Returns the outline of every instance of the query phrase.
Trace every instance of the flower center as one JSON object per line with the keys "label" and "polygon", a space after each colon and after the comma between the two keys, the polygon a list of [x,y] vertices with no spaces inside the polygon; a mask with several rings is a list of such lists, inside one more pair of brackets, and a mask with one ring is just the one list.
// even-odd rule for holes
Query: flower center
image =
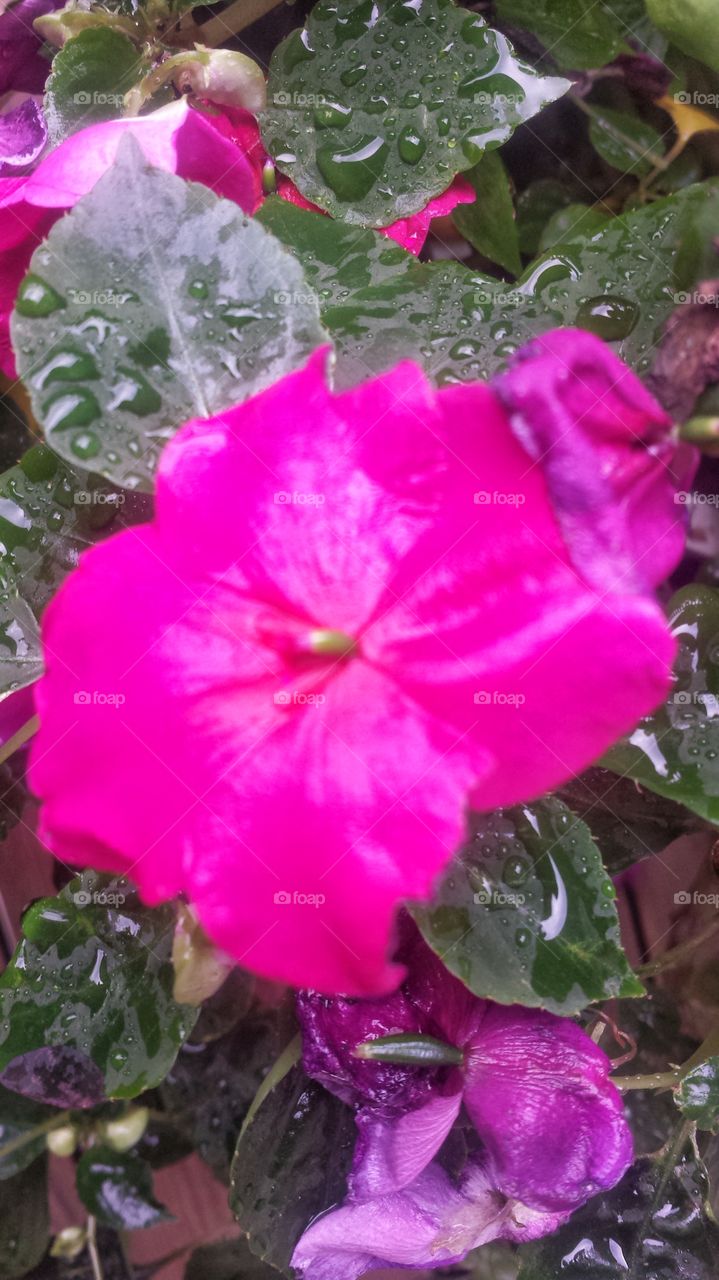
{"label": "flower center", "polygon": [[346,631],[328,628],[307,628],[294,621],[279,620],[275,617],[263,617],[258,624],[258,632],[263,641],[288,658],[299,659],[326,658],[349,658],[357,655],[359,651],[358,641]]}
{"label": "flower center", "polygon": [[354,637],[340,630],[328,629],[319,629],[308,632],[309,650],[313,654],[342,657],[355,656],[359,647]]}

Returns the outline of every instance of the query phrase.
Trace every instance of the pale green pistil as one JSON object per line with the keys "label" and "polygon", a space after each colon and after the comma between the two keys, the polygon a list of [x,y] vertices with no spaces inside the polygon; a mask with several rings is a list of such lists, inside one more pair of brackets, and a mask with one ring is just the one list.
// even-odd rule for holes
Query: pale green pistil
{"label": "pale green pistil", "polygon": [[357,641],[351,636],[343,631],[330,629],[318,629],[309,632],[309,650],[314,654],[341,657],[350,656],[356,653],[358,648]]}

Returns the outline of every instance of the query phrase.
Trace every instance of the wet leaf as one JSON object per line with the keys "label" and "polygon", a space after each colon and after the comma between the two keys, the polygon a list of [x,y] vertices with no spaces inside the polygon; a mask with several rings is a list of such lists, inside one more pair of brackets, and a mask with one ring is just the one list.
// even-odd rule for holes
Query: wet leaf
{"label": "wet leaf", "polygon": [[216,1243],[202,1246],[194,1251],[188,1261],[184,1275],[184,1280],[273,1280],[277,1280],[278,1272],[254,1256],[251,1252],[247,1243],[244,1239],[220,1241]]}
{"label": "wet leaf", "polygon": [[[145,908],[123,880],[111,881],[86,873],[69,884],[58,897],[38,900],[24,916],[22,939],[0,981],[0,1067],[9,1083],[11,1072],[20,1072],[27,1055],[45,1053],[44,1070],[52,1068],[53,1050],[70,1053],[102,1074],[108,1097],[129,1098],[163,1080],[195,1020],[197,1011],[172,1000],[173,974],[170,958],[175,913],[171,907]],[[22,1077],[11,1087],[22,1088]],[[81,1100],[63,1105],[83,1105]]]}
{"label": "wet leaf", "polygon": [[150,518],[151,501],[143,495],[124,494],[97,478],[65,465],[46,445],[33,445],[17,464],[0,476],[0,692],[17,689],[35,681],[43,670],[37,625],[44,608],[70,570],[75,567],[83,550],[120,529]]}
{"label": "wet leaf", "polygon": [[608,752],[602,763],[618,773],[629,776],[658,794],[685,805],[709,821],[719,821],[719,591],[699,584],[684,588],[674,596],[669,609],[669,623],[678,641],[679,650],[674,667],[675,685],[665,705],[641,721],[635,731]]}
{"label": "wet leaf", "polygon": [[295,31],[272,54],[268,86],[268,108],[262,118],[263,139],[281,170],[293,180],[305,196],[344,222],[365,226],[384,226],[418,211],[448,186],[455,174],[476,164],[487,149],[495,148],[510,137],[516,127],[566,91],[570,83],[560,78],[543,76],[517,57],[506,38],[486,25],[482,18],[446,0],[386,0],[379,6],[370,0],[322,0],[314,7],[303,32]]}
{"label": "wet leaf", "polygon": [[502,267],[512,275],[520,275],[522,265],[519,250],[518,234],[508,174],[498,153],[489,151],[485,154],[479,163],[465,174],[475,189],[477,199],[471,205],[457,207],[453,214],[453,221],[458,231],[486,258]]}
{"label": "wet leaf", "polygon": [[646,0],[647,11],[654,24],[680,49],[719,72],[719,28],[716,21],[716,11],[714,0],[680,0]]}
{"label": "wet leaf", "polygon": [[254,1254],[286,1273],[297,1240],[313,1217],[342,1200],[355,1140],[354,1112],[305,1075],[298,1064],[269,1093],[238,1141],[232,1168],[230,1206]]}
{"label": "wet leaf", "polygon": [[94,1146],[83,1154],[77,1166],[77,1191],[85,1207],[103,1223],[119,1230],[133,1230],[150,1227],[171,1219],[171,1215],[154,1198],[152,1190],[152,1173],[150,1167],[138,1156],[130,1152],[120,1153],[107,1146]]}
{"label": "wet leaf", "polygon": [[49,1237],[49,1225],[46,1158],[42,1157],[11,1179],[0,1181],[0,1274],[4,1280],[18,1280],[32,1270],[40,1261],[45,1253]]}
{"label": "wet leaf", "polygon": [[591,142],[606,163],[620,172],[642,177],[649,175],[663,157],[666,148],[662,136],[656,128],[627,111],[620,111],[606,107],[588,106],[591,117],[589,132]]}
{"label": "wet leaf", "polygon": [[247,397],[301,364],[323,339],[317,303],[296,260],[258,222],[247,220],[235,203],[220,199],[207,189],[147,166],[136,142],[127,137],[112,168],[53,229],[33,257],[30,272],[21,286],[11,327],[20,370],[30,390],[34,411],[54,449],[70,462],[87,467],[128,488],[149,490],[160,449],[182,423],[193,417],[205,417]]}
{"label": "wet leaf", "polygon": [[496,0],[495,6],[498,17],[504,21],[525,29],[540,39],[554,60],[561,66],[571,68],[597,68],[610,61],[626,47],[630,33],[612,10],[620,6],[595,0]]}
{"label": "wet leaf", "polygon": [[507,1004],[518,1003],[570,1016],[598,999],[643,994],[643,988],[632,973],[621,946],[615,891],[587,827],[557,799],[547,800],[472,818],[474,836],[444,873],[429,907],[412,907],[412,913],[423,934],[445,965],[479,996]]}
{"label": "wet leaf", "polygon": [[45,111],[51,144],[55,145],[77,130],[102,120],[109,120],[122,114],[124,95],[147,69],[147,65],[130,39],[106,26],[93,26],[68,40],[55,56],[46,88]]}
{"label": "wet leaf", "polygon": [[675,1094],[678,1106],[687,1118],[694,1121],[700,1129],[715,1133],[719,1132],[719,1057],[713,1056],[689,1072],[682,1080]]}
{"label": "wet leaf", "polygon": [[518,1280],[583,1280],[668,1280],[714,1280],[719,1264],[719,1229],[706,1212],[707,1180],[703,1165],[687,1155],[669,1164],[644,1158],[635,1164],[615,1190],[594,1199],[572,1216],[568,1224],[546,1240],[522,1249],[523,1264]]}

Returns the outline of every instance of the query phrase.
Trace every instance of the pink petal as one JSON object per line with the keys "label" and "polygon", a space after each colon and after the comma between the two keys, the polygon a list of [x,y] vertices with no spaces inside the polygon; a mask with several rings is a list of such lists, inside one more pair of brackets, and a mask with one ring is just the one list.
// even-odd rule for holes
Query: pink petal
{"label": "pink petal", "polygon": [[471,203],[476,199],[476,192],[467,180],[459,174],[442,194],[434,198],[419,212],[407,218],[401,219],[380,230],[414,255],[418,255],[423,247],[433,218],[450,214],[457,205]]}
{"label": "pink petal", "polygon": [[507,1196],[516,1198],[535,1209],[559,1213],[577,1207],[598,1191],[610,1188],[622,1177],[632,1158],[632,1137],[624,1116],[622,1098],[609,1078],[610,1060],[575,1023],[537,1010],[490,1005],[479,1032],[466,1053],[465,1106],[489,1153],[495,1185]]}

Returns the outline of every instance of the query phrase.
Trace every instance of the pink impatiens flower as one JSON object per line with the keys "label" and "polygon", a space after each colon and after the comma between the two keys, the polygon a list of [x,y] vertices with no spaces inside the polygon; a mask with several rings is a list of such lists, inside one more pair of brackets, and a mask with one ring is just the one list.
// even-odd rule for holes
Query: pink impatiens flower
{"label": "pink impatiens flower", "polygon": [[[611,1061],[575,1023],[540,1010],[501,1006],[474,996],[442,964],[407,920],[399,956],[408,965],[408,977],[401,990],[385,1000],[351,1002],[304,993],[298,999],[306,1072],[356,1109],[358,1135],[345,1205],[313,1222],[298,1243],[292,1261],[305,1280],[352,1280],[385,1264],[422,1268],[461,1260],[468,1251],[496,1238],[519,1242],[540,1237],[556,1229],[581,1203],[618,1182],[632,1160],[632,1141],[619,1092],[609,1078]],[[458,1064],[429,1068],[361,1060],[356,1051],[378,1037],[399,1035],[436,1037],[458,1053]],[[463,1103],[472,1128],[463,1130],[464,1147],[471,1153],[456,1184],[437,1160]]]}
{"label": "pink impatiens flower", "polygon": [[[664,413],[627,369],[592,335],[564,331],[558,356],[551,341],[534,343],[518,366],[527,381],[536,367],[538,400],[561,379],[568,413],[556,425],[562,434],[592,422],[581,447],[592,448],[607,480],[601,496],[632,547],[637,491],[646,522],[640,575],[614,571],[595,505],[580,488],[571,521],[556,516],[544,456],[533,460],[522,441],[531,437],[532,400],[522,404],[520,440],[496,391],[482,382],[434,390],[412,362],[335,397],[326,385],[326,352],[236,409],[184,426],[161,456],[154,523],[121,533],[85,554],[47,610],[43,626],[47,668],[36,698],[41,721],[31,772],[49,847],[68,862],[132,875],[149,903],[185,892],[215,944],[264,976],[332,993],[369,994],[391,990],[403,973],[388,960],[393,918],[402,899],[424,900],[463,836],[466,805],[490,808],[538,796],[589,764],[665,697],[675,645],[649,588],[681,549],[683,511],[672,498],[694,463],[691,451],[675,452]],[[583,573],[581,505],[607,560],[607,590]],[[580,373],[592,358],[591,385]]]}

